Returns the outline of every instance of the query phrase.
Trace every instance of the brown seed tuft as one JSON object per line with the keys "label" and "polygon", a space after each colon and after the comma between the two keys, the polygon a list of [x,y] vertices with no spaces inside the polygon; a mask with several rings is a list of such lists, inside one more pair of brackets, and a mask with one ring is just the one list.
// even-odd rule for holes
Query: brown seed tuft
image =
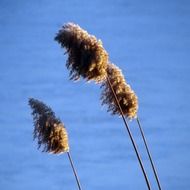
{"label": "brown seed tuft", "polygon": [[[113,64],[108,64],[107,75],[109,78],[111,84],[115,92],[123,112],[125,116],[131,119],[136,117],[138,109],[138,99],[134,91],[131,89],[130,85],[127,84],[121,71],[118,67]],[[119,114],[117,115],[121,115],[120,111],[114,98],[114,96],[109,86],[109,83],[106,81],[101,85],[102,91],[101,97],[102,103],[103,106],[104,104],[108,105],[108,109],[107,111],[112,113],[114,115]]]}
{"label": "brown seed tuft", "polygon": [[69,151],[68,138],[66,130],[64,126],[61,122],[55,115],[51,108],[47,106],[42,102],[38,100],[32,98],[30,99],[29,100],[29,105],[31,106],[34,123],[34,130],[33,134],[34,140],[37,139],[38,143],[38,149],[42,146],[43,146],[43,150],[41,151],[56,154],[67,152]]}
{"label": "brown seed tuft", "polygon": [[68,54],[68,58],[66,66],[70,71],[70,79],[74,80],[78,80],[81,77],[89,81],[93,80],[97,83],[101,82],[101,81],[105,80],[106,76],[106,72],[108,59],[108,55],[103,46],[101,41],[97,40],[95,36],[89,34],[79,26],[73,23],[66,23],[58,33],[55,38],[56,41],[61,44],[62,47],[66,49],[66,51]]}

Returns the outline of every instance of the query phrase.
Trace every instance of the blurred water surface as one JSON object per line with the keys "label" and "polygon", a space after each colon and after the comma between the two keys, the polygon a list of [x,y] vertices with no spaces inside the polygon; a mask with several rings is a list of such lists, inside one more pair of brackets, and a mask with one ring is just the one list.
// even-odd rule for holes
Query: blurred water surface
{"label": "blurred water surface", "polygon": [[[0,125],[1,129],[0,148],[0,189],[4,190],[45,189],[51,190],[76,189],[76,184],[66,155],[56,156],[42,153],[36,149],[36,143],[32,141],[32,119],[30,115],[31,111],[27,103],[29,96],[42,100],[52,107],[57,114],[64,122],[67,128],[69,135],[71,151],[84,190],[95,190],[100,189],[105,190],[126,189],[130,190],[147,189],[130,141],[120,118],[113,117],[106,113],[106,108],[101,108],[99,99],[100,93],[99,86],[81,81],[74,83],[68,79],[68,72],[65,67],[66,58],[63,54],[63,50],[53,39],[59,28],[65,23],[69,21],[77,23],[82,27],[102,40],[105,48],[109,53],[110,59],[122,69],[128,82],[139,96],[139,114],[159,173],[163,188],[169,190],[190,190],[190,154],[189,150],[190,142],[189,113],[190,103],[189,99],[190,89],[190,62],[190,2],[186,0],[163,0],[155,1],[147,0],[143,1],[137,0],[98,0],[94,1],[80,0],[58,0],[54,1],[40,0],[27,1],[23,0],[12,1],[8,0],[0,0],[0,69]],[[140,150],[144,151],[135,122],[129,122]],[[151,179],[153,188],[157,188],[146,156],[143,152],[142,156]]]}

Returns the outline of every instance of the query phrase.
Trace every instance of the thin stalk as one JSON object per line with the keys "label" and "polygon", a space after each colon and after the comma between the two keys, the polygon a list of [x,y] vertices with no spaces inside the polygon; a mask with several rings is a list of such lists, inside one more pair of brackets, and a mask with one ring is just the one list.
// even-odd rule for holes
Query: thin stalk
{"label": "thin stalk", "polygon": [[79,178],[77,174],[76,170],[73,163],[70,152],[67,152],[68,157],[73,171],[75,177],[78,187],[79,190],[82,190],[80,183]]}
{"label": "thin stalk", "polygon": [[150,152],[148,146],[144,133],[144,132],[141,125],[139,118],[137,116],[136,120],[138,124],[140,131],[141,134],[145,145],[148,156],[153,170],[155,176],[159,189],[160,190],[161,190],[161,186],[158,176],[155,166],[153,162],[153,160]]}
{"label": "thin stalk", "polygon": [[139,162],[141,168],[146,182],[148,189],[151,190],[150,182],[149,181],[145,170],[140,156],[136,145],[131,132],[127,122],[124,116],[122,109],[120,105],[116,94],[113,88],[109,79],[109,77],[107,77],[107,81],[112,92],[114,96],[114,98],[120,111],[122,118],[128,133],[134,149]]}

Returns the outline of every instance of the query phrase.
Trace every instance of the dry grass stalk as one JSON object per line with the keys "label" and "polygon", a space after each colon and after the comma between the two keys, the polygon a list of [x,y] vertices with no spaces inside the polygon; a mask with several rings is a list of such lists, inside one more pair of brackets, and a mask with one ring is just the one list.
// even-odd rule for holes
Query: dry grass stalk
{"label": "dry grass stalk", "polygon": [[58,154],[66,152],[67,154],[72,168],[77,184],[79,190],[82,190],[78,176],[72,160],[71,155],[69,151],[68,137],[67,132],[63,124],[55,115],[51,108],[46,105],[42,102],[38,100],[32,98],[30,99],[29,100],[29,105],[31,106],[34,123],[34,139],[38,139],[38,147],[39,149],[42,145],[43,147],[43,152],[46,152],[54,154]]}
{"label": "dry grass stalk", "polygon": [[43,147],[43,152],[46,152],[56,154],[64,153],[69,151],[69,147],[68,140],[67,132],[63,124],[55,115],[51,108],[46,105],[42,102],[38,100],[32,98],[30,99],[29,100],[29,105],[31,106],[34,123],[34,130],[33,135],[34,139],[37,139],[38,143],[38,148]]}
{"label": "dry grass stalk", "polygon": [[[118,67],[113,64],[109,63],[111,64],[108,64],[107,73],[107,77],[108,77],[114,91],[116,95],[123,112],[124,115],[130,119],[135,118],[137,114],[138,108],[138,99],[135,93],[131,88],[130,85],[127,84],[123,75],[121,71]],[[121,115],[121,113],[119,109],[118,108],[117,102],[116,102],[112,91],[107,81],[104,81],[101,87],[102,89],[101,99],[102,101],[102,105],[104,105],[104,104],[108,106],[108,112],[110,112],[114,115],[116,114]]]}
{"label": "dry grass stalk", "polygon": [[153,172],[158,186],[159,190],[162,190],[160,181],[158,175],[156,168],[153,161],[152,156],[149,149],[147,141],[145,137],[145,135],[139,119],[137,116],[136,120],[139,127],[140,132],[145,146],[146,150],[147,153],[150,161]]}
{"label": "dry grass stalk", "polygon": [[103,46],[101,41],[97,40],[95,36],[89,34],[79,26],[73,23],[66,23],[58,33],[55,38],[56,41],[61,44],[62,47],[65,48],[68,54],[68,58],[66,66],[70,71],[70,79],[74,80],[78,80],[81,77],[89,81],[93,80],[97,83],[101,82],[101,81],[105,80],[106,76],[107,65],[108,59],[108,55]]}

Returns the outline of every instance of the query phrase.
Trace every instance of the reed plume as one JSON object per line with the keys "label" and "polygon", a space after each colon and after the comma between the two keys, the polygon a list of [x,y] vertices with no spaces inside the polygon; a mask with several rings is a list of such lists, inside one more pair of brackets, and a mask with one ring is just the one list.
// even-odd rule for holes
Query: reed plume
{"label": "reed plume", "polygon": [[[93,80],[97,83],[102,83],[101,86],[102,90],[101,97],[102,105],[107,105],[108,107],[107,111],[114,115],[121,115],[125,125],[133,145],[136,154],[143,173],[149,190],[151,189],[151,187],[146,173],[141,159],[136,145],[132,135],[129,127],[125,118],[131,119],[136,118],[139,126],[139,121],[137,116],[138,108],[138,99],[135,93],[127,83],[121,71],[118,67],[113,64],[109,63],[108,58],[108,54],[104,49],[100,40],[98,41],[94,36],[90,35],[84,30],[77,25],[72,23],[67,23],[69,24],[64,25],[55,38],[56,41],[61,44],[62,47],[65,48],[68,55],[68,59],[66,65],[70,72],[70,79],[77,80],[81,77],[89,81]],[[152,161],[150,155],[147,144],[145,141],[145,138],[142,133],[142,129],[140,129],[151,163],[155,175],[160,188],[160,186],[154,166]]]}
{"label": "reed plume", "polygon": [[34,139],[37,139],[38,143],[38,148],[43,147],[43,152],[46,152],[56,154],[67,152],[69,151],[69,147],[68,140],[67,132],[65,128],[63,123],[61,123],[60,119],[57,118],[51,108],[46,105],[42,102],[38,100],[32,98],[30,99],[29,100],[29,104],[31,107],[33,111],[32,112],[34,123],[34,130],[33,135]]}
{"label": "reed plume", "polygon": [[[118,67],[113,64],[109,63],[107,69],[107,77],[108,77],[113,89],[116,94],[117,98],[122,109],[124,115],[131,119],[136,117],[138,109],[138,99],[136,95],[129,85],[127,84],[122,72]],[[107,111],[114,115],[121,115],[121,113],[115,100],[113,93],[107,80],[106,81],[105,80],[101,86],[102,90],[101,96],[102,104],[103,105],[107,105],[108,107]]]}
{"label": "reed plume", "polygon": [[93,80],[97,83],[101,82],[101,81],[105,80],[107,72],[106,71],[107,69],[108,55],[104,48],[103,47],[101,40],[97,40],[95,36],[89,34],[79,26],[73,23],[66,23],[59,31],[55,38],[56,41],[64,48],[65,48],[67,53],[68,53],[68,57],[66,65],[67,67],[70,71],[70,79],[74,80],[78,80],[81,77],[89,81]]}
{"label": "reed plume", "polygon": [[140,166],[144,176],[148,189],[149,190],[151,190],[151,186],[146,172],[141,158],[136,144],[135,142],[132,134],[128,124],[126,120],[126,118],[121,107],[119,100],[117,97],[117,95],[115,91],[109,78],[108,76],[107,79],[107,85],[108,85],[111,92],[113,96],[114,100],[116,104],[115,104],[118,108],[118,109],[120,112],[120,114],[124,123],[129,136],[133,146],[135,152]]}
{"label": "reed plume", "polygon": [[57,118],[52,110],[52,109],[42,102],[38,100],[31,98],[29,100],[29,104],[32,110],[32,112],[34,123],[34,128],[33,137],[38,140],[38,150],[42,145],[43,147],[43,152],[46,152],[54,154],[67,153],[69,161],[71,165],[79,190],[82,190],[78,176],[75,168],[73,163],[71,155],[69,151],[68,137],[66,129],[60,119]]}
{"label": "reed plume", "polygon": [[102,105],[107,104],[108,106],[108,112],[110,112],[114,115],[116,114],[121,115],[129,135],[131,140],[142,170],[149,190],[151,189],[151,187],[141,159],[137,148],[131,133],[128,125],[125,119],[125,117],[132,119],[132,118],[136,118],[137,123],[148,155],[155,178],[156,179],[159,190],[161,190],[161,186],[156,169],[154,165],[153,161],[147,142],[141,125],[139,119],[137,115],[138,107],[138,99],[135,93],[134,92],[126,82],[122,73],[120,69],[113,64],[109,64],[108,67],[107,72],[107,80],[102,84],[101,88],[103,88],[102,94],[101,95]]}

